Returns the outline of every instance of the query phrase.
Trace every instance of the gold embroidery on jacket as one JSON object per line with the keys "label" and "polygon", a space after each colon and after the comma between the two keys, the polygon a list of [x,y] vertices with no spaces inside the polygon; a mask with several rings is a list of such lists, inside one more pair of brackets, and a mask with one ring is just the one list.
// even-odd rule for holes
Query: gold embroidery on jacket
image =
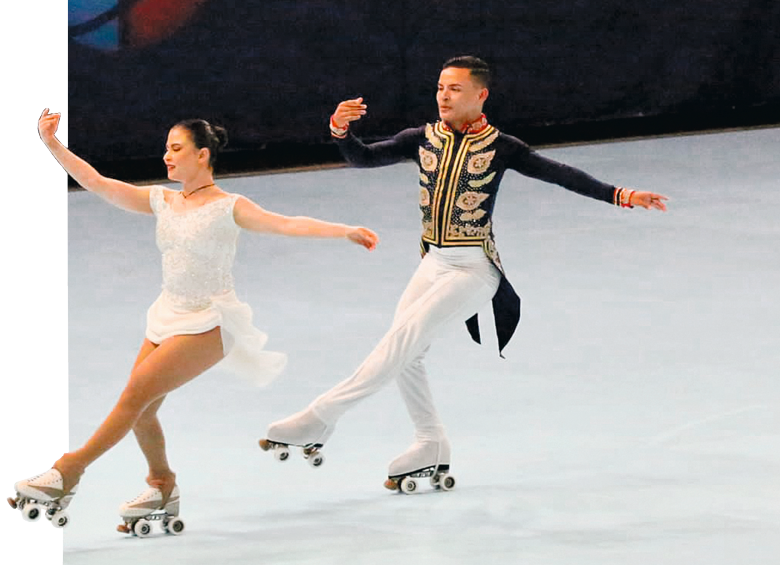
{"label": "gold embroidery on jacket", "polygon": [[496,266],[502,273],[504,272],[503,267],[492,235],[485,239],[483,244],[483,248],[486,254]]}
{"label": "gold embroidery on jacket", "polygon": [[[419,149],[421,189],[426,189],[427,194],[420,193],[424,242],[442,246],[483,246],[486,239],[492,235],[491,221],[488,211],[480,208],[481,204],[491,197],[492,191],[484,194],[479,188],[491,184],[498,172],[490,170],[496,150],[476,154],[474,148],[483,149],[490,146],[501,134],[491,126],[476,134],[467,134],[457,147],[454,134],[442,128],[442,121],[430,127],[425,128],[427,143]],[[442,145],[438,150],[433,138]],[[422,181],[424,176],[428,183]]]}
{"label": "gold embroidery on jacket", "polygon": [[[446,190],[446,200],[444,200],[444,211],[442,220],[444,225],[444,234],[442,245],[446,245],[448,240],[454,237],[463,238],[457,227],[453,227],[452,223],[457,220],[453,217],[456,197],[458,193],[458,188],[461,183],[464,165],[468,155],[468,148],[472,142],[474,136],[466,135],[459,147],[452,166],[452,171],[448,180],[448,186]],[[486,137],[486,133],[481,137]]]}
{"label": "gold embroidery on jacket", "polygon": [[469,152],[476,152],[481,150],[487,147],[493,143],[497,139],[499,135],[499,131],[495,129],[495,132],[486,139],[482,141],[475,143],[470,147]]}
{"label": "gold embroidery on jacket", "polygon": [[420,206],[426,207],[430,205],[430,194],[427,188],[421,187],[420,192]]}
{"label": "gold embroidery on jacket", "polygon": [[487,238],[491,232],[491,226],[489,221],[485,226],[481,227],[477,226],[470,226],[466,225],[462,226],[450,223],[447,229],[447,235],[448,239],[465,238],[476,238],[481,240]]}
{"label": "gold embroidery on jacket", "polygon": [[435,153],[431,152],[427,150],[420,146],[419,150],[419,154],[421,166],[425,171],[429,172],[433,172],[436,170],[438,163],[438,159]]}
{"label": "gold embroidery on jacket", "polygon": [[467,211],[472,211],[479,207],[485,200],[489,198],[489,194],[474,192],[468,192],[462,193],[456,202],[456,206],[461,209]]}
{"label": "gold embroidery on jacket", "polygon": [[490,183],[496,175],[496,171],[492,172],[492,173],[481,179],[477,179],[469,181],[468,185],[473,188],[478,188]]}
{"label": "gold embroidery on jacket", "polygon": [[[459,203],[471,208],[467,213],[477,208],[480,202],[473,202],[475,196],[459,199],[465,191],[476,195],[480,192],[468,191],[468,178],[476,173],[468,172],[468,162],[479,155],[470,154],[470,147],[488,138],[496,131],[493,127],[489,126],[486,130],[474,135],[466,135],[461,144],[452,167],[452,173],[449,180],[445,212],[443,220],[445,234],[441,244],[445,246],[454,245],[480,245],[489,230],[480,225],[466,224],[466,222],[474,222],[478,220],[490,222],[490,218],[485,218],[486,214],[471,214],[463,217],[462,208]],[[495,151],[485,163],[486,173]]]}
{"label": "gold embroidery on jacket", "polygon": [[482,174],[488,169],[495,155],[496,151],[495,150],[483,153],[476,154],[469,160],[467,168],[468,172],[472,174]]}
{"label": "gold embroidery on jacket", "polygon": [[496,191],[488,189],[487,195],[479,190],[496,180],[497,170],[490,171],[496,150],[484,152],[499,138],[500,132],[491,126],[476,134],[467,134],[456,151],[456,137],[445,129],[441,121],[425,127],[426,149],[420,148],[420,205],[423,216],[422,225],[421,254],[425,254],[425,245],[432,244],[446,247],[457,246],[480,246],[491,261],[503,272],[503,268],[493,239],[491,218],[486,210],[480,207]]}
{"label": "gold embroidery on jacket", "polygon": [[432,196],[431,211],[432,227],[429,237],[434,244],[442,239],[441,228],[438,218],[442,201],[446,191],[445,186],[447,179],[447,171],[450,165],[452,158],[454,139],[454,135],[444,129],[442,122],[438,122],[435,126],[434,130],[437,135],[444,142],[444,146],[441,151],[441,166],[435,178],[435,187]]}
{"label": "gold embroidery on jacket", "polygon": [[460,219],[463,221],[475,221],[480,219],[488,213],[484,209],[479,209],[472,212],[465,212],[461,214]]}
{"label": "gold embroidery on jacket", "polygon": [[433,126],[430,124],[426,124],[425,134],[427,139],[431,144],[435,148],[440,150],[444,147],[442,141],[434,132]]}

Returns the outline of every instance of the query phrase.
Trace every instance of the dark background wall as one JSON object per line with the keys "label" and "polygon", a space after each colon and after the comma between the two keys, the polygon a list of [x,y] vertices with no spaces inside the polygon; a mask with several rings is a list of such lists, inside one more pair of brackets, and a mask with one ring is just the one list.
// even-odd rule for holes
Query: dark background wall
{"label": "dark background wall", "polygon": [[[327,119],[337,102],[348,97],[365,96],[370,113],[355,129],[367,140],[390,135],[404,127],[436,119],[435,86],[442,61],[456,54],[476,54],[490,62],[496,78],[485,110],[495,125],[532,143],[537,143],[774,122],[780,117],[780,3],[769,0],[561,0],[557,1],[443,0],[119,0],[70,0],[69,85],[69,136],[72,149],[89,160],[132,177],[163,177],[161,158],[168,126],[182,118],[201,117],[228,127],[232,152],[223,158],[222,169],[261,168],[323,162],[339,158],[328,143]],[[90,18],[109,9],[105,24]]]}

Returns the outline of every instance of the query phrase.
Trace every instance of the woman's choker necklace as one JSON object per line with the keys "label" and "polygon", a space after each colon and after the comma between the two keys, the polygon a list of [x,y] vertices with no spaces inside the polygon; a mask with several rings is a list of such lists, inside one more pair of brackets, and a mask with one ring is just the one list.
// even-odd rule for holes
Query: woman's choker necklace
{"label": "woman's choker necklace", "polygon": [[212,184],[205,185],[197,188],[191,191],[189,194],[185,193],[183,189],[182,189],[181,193],[183,197],[183,198],[187,198],[193,194],[198,191],[215,185],[215,183],[210,183]]}

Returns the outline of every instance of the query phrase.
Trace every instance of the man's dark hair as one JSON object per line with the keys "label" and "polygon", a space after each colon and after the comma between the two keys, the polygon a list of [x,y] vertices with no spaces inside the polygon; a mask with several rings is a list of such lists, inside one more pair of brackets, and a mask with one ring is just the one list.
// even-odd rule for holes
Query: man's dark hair
{"label": "man's dark hair", "polygon": [[490,69],[487,63],[483,60],[474,56],[457,56],[446,61],[441,70],[451,67],[469,69],[471,78],[485,88],[489,88],[490,78]]}

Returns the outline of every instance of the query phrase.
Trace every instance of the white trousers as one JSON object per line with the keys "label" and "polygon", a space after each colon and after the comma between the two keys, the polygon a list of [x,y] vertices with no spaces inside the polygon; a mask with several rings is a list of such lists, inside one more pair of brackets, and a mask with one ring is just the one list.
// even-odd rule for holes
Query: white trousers
{"label": "white trousers", "polygon": [[446,326],[458,323],[462,324],[492,299],[498,287],[501,275],[480,247],[437,248],[432,246],[420,264],[399,301],[391,328],[359,367],[354,374],[314,400],[310,406],[318,417],[330,427],[346,411],[362,399],[376,392],[390,380],[396,378],[400,391],[416,430],[416,438],[421,441],[444,439],[444,429],[434,406],[423,359],[430,345]]}

